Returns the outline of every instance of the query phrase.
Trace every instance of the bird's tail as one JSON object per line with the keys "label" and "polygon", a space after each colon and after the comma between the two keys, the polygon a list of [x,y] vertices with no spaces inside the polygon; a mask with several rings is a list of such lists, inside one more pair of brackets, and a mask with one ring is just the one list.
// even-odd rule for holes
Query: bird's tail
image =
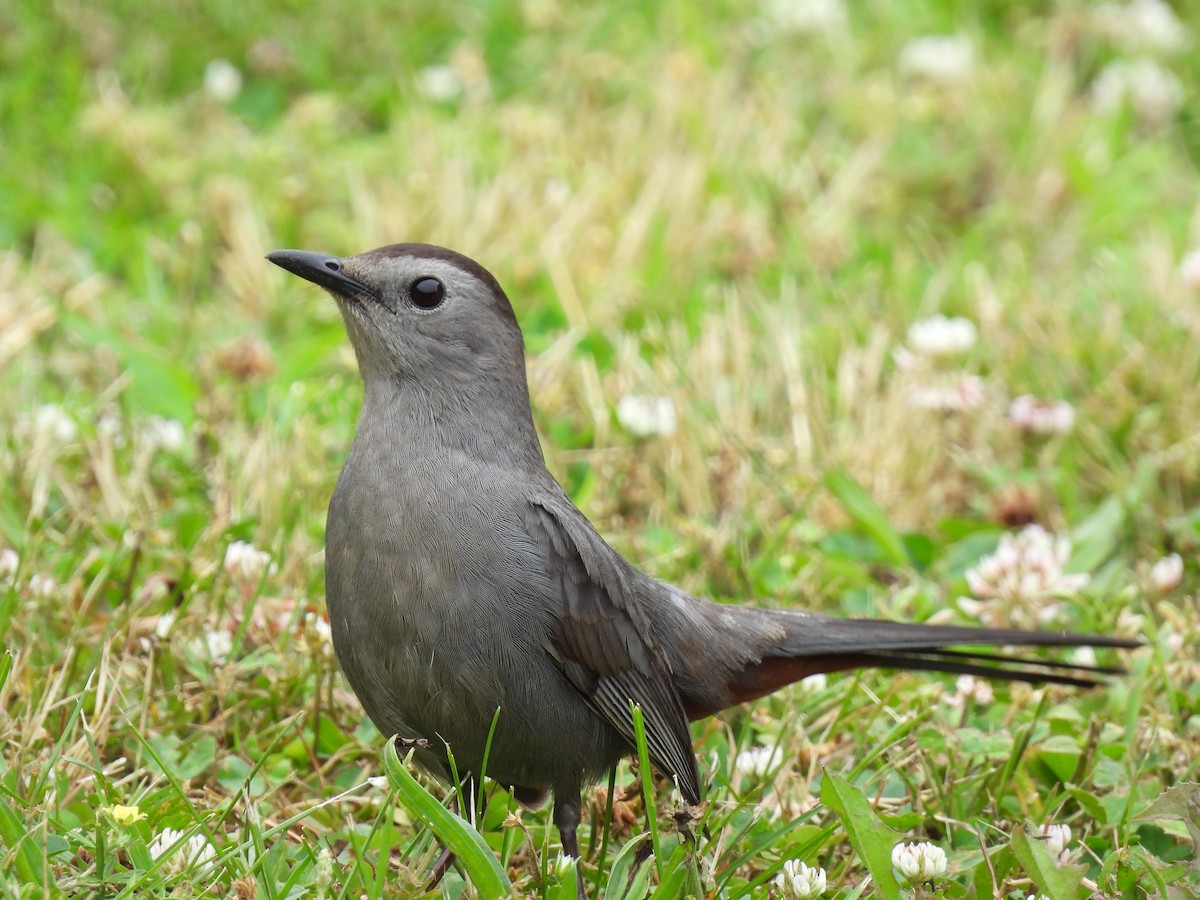
{"label": "bird's tail", "polygon": [[876,620],[846,619],[794,611],[741,607],[722,607],[723,620],[744,636],[751,632],[761,636],[757,652],[726,671],[723,696],[701,704],[688,703],[690,713],[707,714],[699,706],[725,706],[753,700],[810,675],[862,668],[933,671],[1039,684],[1045,683],[1084,687],[1096,686],[1106,677],[1123,673],[1121,667],[1067,662],[1027,654],[1011,654],[970,649],[974,647],[1056,648],[1101,647],[1133,649],[1141,642],[1128,638],[1060,631],[1038,631],[915,624]]}

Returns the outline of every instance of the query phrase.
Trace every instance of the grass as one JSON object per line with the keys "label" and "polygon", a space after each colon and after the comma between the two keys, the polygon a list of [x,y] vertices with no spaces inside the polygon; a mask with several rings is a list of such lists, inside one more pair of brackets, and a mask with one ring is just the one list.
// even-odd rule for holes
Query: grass
{"label": "grass", "polygon": [[[1141,635],[1128,675],[1093,693],[997,685],[992,702],[965,699],[949,678],[868,672],[792,689],[694,728],[709,795],[692,846],[665,785],[650,804],[660,855],[639,867],[647,808],[638,776],[622,769],[608,835],[603,790],[587,801],[582,836],[592,894],[760,896],[787,858],[826,868],[831,897],[933,893],[949,897],[1196,896],[1197,821],[1186,783],[1200,780],[1197,559],[1200,542],[1200,296],[1178,266],[1200,239],[1196,186],[1200,112],[1195,5],[1179,5],[1190,51],[1147,50],[1085,3],[848,5],[846,25],[807,34],[785,26],[769,4],[376,4],[172,5],[17,1],[0,10],[0,474],[0,543],[18,563],[0,590],[0,888],[6,896],[400,897],[414,895],[437,850],[430,834],[380,781],[382,744],[337,673],[321,628],[323,517],[362,393],[335,308],[264,262],[263,253],[287,245],[348,254],[400,239],[441,242],[481,260],[505,284],[526,332],[534,407],[550,466],[614,545],[657,576],[708,596],[860,615],[970,622],[953,601],[1007,526],[1032,520],[1073,539],[1072,569],[1093,576],[1059,611],[1063,627]],[[981,403],[962,413],[914,409],[913,378],[892,359],[910,324],[938,312],[971,318],[981,339],[939,377],[980,375]],[[563,896],[550,818],[492,796],[482,833],[523,896]],[[1096,89],[1109,63],[1154,54],[1180,85],[1179,104],[1161,115],[1134,101],[1098,110]],[[964,33],[975,51],[971,74],[945,81],[904,72],[897,60],[913,37]],[[1078,416],[1070,434],[1036,438],[1013,428],[1006,400],[1023,392],[1070,401]],[[948,852],[950,871],[931,888],[900,886],[888,866],[892,842],[930,839]],[[617,400],[630,394],[671,397],[679,420],[674,433],[637,439],[618,423]],[[1072,826],[1071,865],[1058,866],[1035,835],[1048,822]],[[228,58],[244,79],[228,101],[204,89],[205,67]],[[268,552],[272,566],[241,576],[222,564],[236,540]],[[169,826],[217,855],[151,854],[154,837]],[[1186,560],[1180,587],[1153,590],[1150,565],[1172,551]],[[454,96],[423,94],[434,66],[450,66]],[[766,768],[735,762],[753,746],[775,748]],[[452,898],[473,892],[455,872],[442,889]],[[989,614],[1016,621],[1038,610],[992,607]]]}

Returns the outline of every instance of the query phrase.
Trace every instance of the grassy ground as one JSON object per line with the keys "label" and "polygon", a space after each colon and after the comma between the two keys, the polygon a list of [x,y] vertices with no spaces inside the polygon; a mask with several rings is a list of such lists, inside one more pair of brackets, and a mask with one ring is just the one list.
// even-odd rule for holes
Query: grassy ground
{"label": "grassy ground", "polygon": [[[6,896],[396,897],[413,895],[436,850],[382,784],[381,743],[333,666],[321,621],[323,512],[353,430],[361,388],[334,306],[262,260],[277,246],[350,254],[401,239],[444,243],[483,261],[505,284],[526,332],[534,407],[551,466],[612,543],[656,575],[703,595],[864,615],[970,623],[976,614],[1024,625],[1046,602],[958,608],[966,577],[1010,526],[1034,521],[1073,540],[1072,570],[1092,577],[1057,606],[1055,626],[1142,636],[1127,677],[1092,693],[995,685],[993,699],[947,678],[870,673],[788,691],[694,730],[711,800],[696,855],[675,847],[674,795],[659,786],[657,862],[639,870],[662,895],[761,896],[785,859],[824,867],[830,896],[898,895],[888,855],[897,840],[932,840],[949,854],[948,874],[916,892],[958,897],[1197,896],[1197,816],[1184,787],[1150,809],[1159,793],[1200,776],[1197,566],[1200,524],[1200,258],[1185,259],[1200,242],[1200,15],[1077,3],[576,3],[384,4],[175,4],[18,0],[0,8],[0,543],[0,641],[0,888]],[[484,833],[524,895],[554,897],[563,884],[547,814],[514,811],[493,797]],[[603,794],[585,812],[586,878],[618,897],[646,816],[636,779],[623,770],[612,838],[602,844]],[[979,341],[928,371],[905,369],[893,355],[911,324],[939,312],[972,320]],[[1029,435],[1010,419],[1008,399],[1026,393],[1073,404],[1075,425],[1065,434]],[[672,433],[635,437],[614,412],[628,395],[670,398],[679,423]],[[923,380],[960,386],[969,375],[970,408],[935,412],[916,403]],[[1048,823],[1072,827],[1064,865],[1034,836]],[[1151,565],[1174,551],[1186,562],[1181,586],[1153,580]],[[166,827],[190,834],[196,858],[161,852]],[[933,50],[913,39],[954,33],[966,41]],[[456,873],[443,890],[471,895]]]}

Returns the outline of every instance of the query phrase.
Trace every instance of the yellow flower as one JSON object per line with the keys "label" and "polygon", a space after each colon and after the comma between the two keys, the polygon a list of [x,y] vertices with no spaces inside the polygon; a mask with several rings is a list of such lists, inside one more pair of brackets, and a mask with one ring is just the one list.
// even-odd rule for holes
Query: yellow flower
{"label": "yellow flower", "polygon": [[142,813],[136,805],[129,806],[119,805],[101,807],[101,811],[107,813],[114,821],[118,825],[124,827],[132,825],[137,822],[147,818],[146,814]]}

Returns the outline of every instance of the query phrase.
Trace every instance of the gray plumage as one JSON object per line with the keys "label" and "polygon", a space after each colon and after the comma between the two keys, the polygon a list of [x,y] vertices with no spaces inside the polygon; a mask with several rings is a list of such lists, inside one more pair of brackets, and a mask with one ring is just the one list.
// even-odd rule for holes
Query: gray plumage
{"label": "gray plumage", "polygon": [[302,251],[275,251],[269,260],[329,290],[338,301],[366,386],[357,432],[330,504],[327,526],[327,600],[337,660],[369,716],[384,734],[428,740],[417,759],[432,772],[448,777],[445,744],[453,751],[460,776],[478,776],[495,711],[500,710],[485,773],[533,803],[552,790],[564,849],[576,857],[581,790],[615,765],[634,743],[629,700],[643,708],[651,760],[695,804],[702,792],[687,721],[765,694],[809,674],[869,666],[977,673],[1015,680],[1085,685],[1111,670],[945,649],[955,645],[1136,646],[1136,642],[1103,636],[903,624],[713,604],[646,576],[608,546],[546,469],[530,411],[522,336],[508,299],[495,279],[472,259],[436,246],[400,243],[345,259]]}

